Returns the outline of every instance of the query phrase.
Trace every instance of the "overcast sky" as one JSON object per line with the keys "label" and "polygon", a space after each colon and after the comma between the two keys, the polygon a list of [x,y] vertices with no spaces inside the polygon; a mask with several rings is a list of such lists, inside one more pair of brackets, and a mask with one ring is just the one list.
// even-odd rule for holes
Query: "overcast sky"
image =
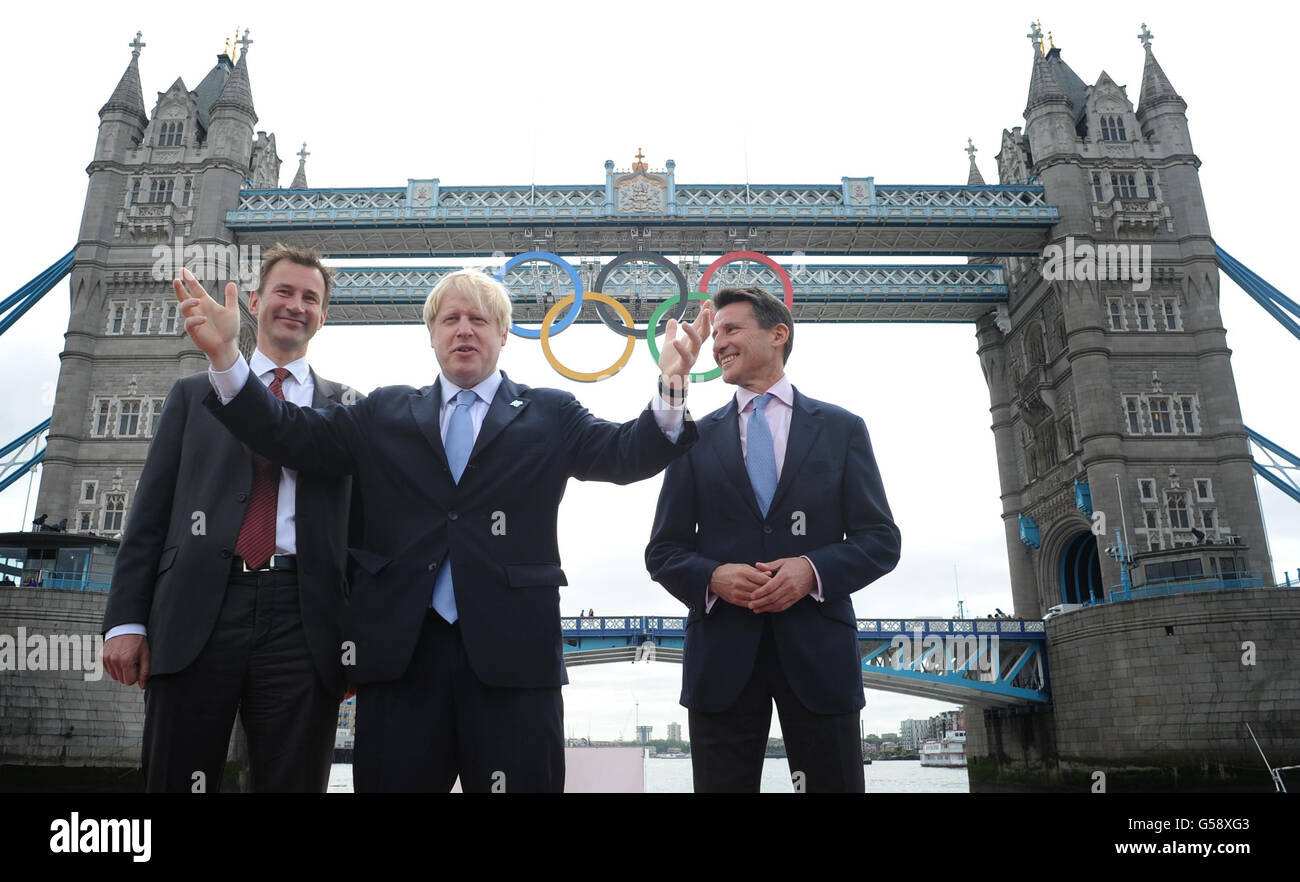
{"label": "overcast sky", "polygon": [[[0,297],[17,289],[73,246],[79,227],[98,116],[131,55],[127,45],[138,28],[146,44],[140,63],[147,108],[179,76],[193,90],[237,26],[251,29],[249,64],[259,128],[276,133],[287,187],[301,142],[309,143],[308,180],[315,187],[404,186],[408,178],[439,177],[444,185],[602,184],[606,158],[625,168],[639,147],[655,169],[675,158],[678,183],[837,184],[842,176],[874,176],[879,184],[964,184],[969,136],[985,179],[993,184],[1001,129],[1022,124],[1031,62],[1028,23],[1038,15],[1071,66],[1089,84],[1105,70],[1138,101],[1143,57],[1136,35],[1145,20],[1162,67],[1185,100],[1215,241],[1295,299],[1290,207],[1297,201],[1294,110],[1282,98],[1295,82],[1290,54],[1266,37],[1295,33],[1295,7],[1238,2],[1203,18],[1183,3],[998,4],[987,14],[974,4],[788,4],[457,4],[315,3],[309,8],[237,2],[196,12],[161,3],[77,7],[30,4],[11,9],[5,102],[9,125],[0,145],[6,170]],[[898,570],[854,596],[859,616],[950,616],[960,595],[968,615],[1012,609],[987,396],[970,325],[799,326],[789,374],[803,393],[851,408],[866,419],[904,546]],[[645,575],[642,558],[660,480],[625,487],[571,483],[560,517],[565,613],[675,614],[681,606]],[[1278,375],[1300,345],[1224,276],[1221,303],[1245,423],[1291,449],[1300,449],[1294,382]],[[686,722],[677,665],[579,667],[565,690],[566,726],[573,735],[632,739],[637,717],[662,738],[668,721]],[[0,422],[0,444],[49,416],[69,307],[65,281],[2,338],[0,362],[8,398]],[[311,362],[322,375],[365,389],[388,383],[428,384],[437,369],[422,327],[329,328],[312,341]],[[600,417],[630,420],[650,396],[657,371],[643,350],[617,378],[595,385],[573,384],[550,370],[536,342],[510,337],[500,365],[519,382],[570,389]],[[1277,574],[1300,567],[1300,508],[1262,481],[1259,488]],[[600,327],[574,326],[554,343],[559,357],[588,371],[614,360],[621,340]],[[952,705],[870,691],[863,717],[868,732],[896,731],[899,719],[931,715]],[[30,519],[27,478],[0,496],[0,529],[17,529]],[[691,410],[701,416],[724,403],[732,389],[716,382],[692,388]]]}

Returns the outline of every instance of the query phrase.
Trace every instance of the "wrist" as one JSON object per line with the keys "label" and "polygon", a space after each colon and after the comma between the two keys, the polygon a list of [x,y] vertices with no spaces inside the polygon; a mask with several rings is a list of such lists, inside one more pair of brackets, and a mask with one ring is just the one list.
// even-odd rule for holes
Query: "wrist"
{"label": "wrist", "polygon": [[660,396],[671,405],[682,405],[686,400],[689,381],[687,375],[667,376],[661,374],[658,379],[658,388]]}
{"label": "wrist", "polygon": [[215,357],[210,357],[210,362],[214,370],[221,372],[228,370],[238,361],[240,353],[236,345],[227,350],[220,351]]}

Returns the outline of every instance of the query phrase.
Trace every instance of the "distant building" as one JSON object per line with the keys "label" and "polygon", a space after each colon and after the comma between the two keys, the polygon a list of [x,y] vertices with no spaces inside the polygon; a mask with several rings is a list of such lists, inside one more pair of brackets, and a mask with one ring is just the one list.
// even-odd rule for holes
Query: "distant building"
{"label": "distant building", "polygon": [[650,740],[653,727],[649,725],[637,726],[637,739],[639,743],[644,745]]}
{"label": "distant building", "polygon": [[929,720],[919,720],[907,719],[900,722],[899,737],[899,742],[904,750],[918,750],[921,743],[929,736]]}
{"label": "distant building", "polygon": [[671,741],[679,741],[683,740],[681,734],[681,727],[679,723],[674,722],[667,725],[667,738]]}
{"label": "distant building", "polygon": [[355,696],[341,703],[338,716],[337,728],[341,729],[345,729],[351,732],[355,732],[356,700]]}

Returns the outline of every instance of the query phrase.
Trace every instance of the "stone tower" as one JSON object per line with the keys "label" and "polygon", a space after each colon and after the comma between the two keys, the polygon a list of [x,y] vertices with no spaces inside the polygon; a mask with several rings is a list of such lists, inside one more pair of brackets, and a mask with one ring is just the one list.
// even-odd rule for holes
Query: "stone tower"
{"label": "stone tower", "polygon": [[[71,308],[37,506],[54,524],[66,517],[69,530],[120,536],[164,399],[176,379],[206,368],[206,360],[184,333],[170,281],[180,265],[190,266],[213,293],[233,279],[246,291],[256,265],[238,250],[224,219],[244,186],[277,187],[280,168],[274,136],[257,131],[247,61],[248,31],[230,53],[223,52],[194,91],[179,78],[158,96],[152,113],[146,113],[138,64],[143,44],[137,32],[128,66],[103,109],[70,281]],[[255,332],[246,324],[245,338]]]}
{"label": "stone tower", "polygon": [[1145,24],[1141,34],[1145,63],[1138,106],[1105,71],[1089,87],[1064,61],[1059,47],[1045,51],[1036,27],[1024,127],[1003,132],[998,160],[1000,183],[1038,183],[1061,212],[1042,259],[1004,259],[1011,294],[1007,310],[986,316],[977,326],[981,362],[989,388],[1016,614],[1035,619],[1056,604],[1110,599],[1112,589],[1127,582],[1136,588],[1168,578],[1249,576],[1271,586],[1272,570],[1218,302],[1219,275],[1183,101],[1157,62]]}

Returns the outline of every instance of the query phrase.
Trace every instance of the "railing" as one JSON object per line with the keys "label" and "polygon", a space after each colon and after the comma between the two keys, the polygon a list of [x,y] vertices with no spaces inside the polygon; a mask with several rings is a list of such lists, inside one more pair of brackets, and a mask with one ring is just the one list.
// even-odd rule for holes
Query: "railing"
{"label": "railing", "polygon": [[1250,571],[1243,571],[1227,577],[1222,576],[1207,578],[1174,578],[1149,582],[1142,586],[1125,591],[1122,586],[1112,586],[1110,596],[1112,602],[1117,601],[1197,592],[1240,589],[1263,588],[1263,581],[1258,572]]}
{"label": "railing", "polygon": [[[925,634],[995,634],[1019,637],[1023,639],[1044,639],[1047,633],[1042,620],[992,619],[899,619],[856,619],[856,627],[860,636],[869,638],[895,634],[910,634],[919,631]],[[561,627],[566,636],[622,635],[656,633],[685,633],[686,618],[679,616],[617,616],[605,617],[561,616]]]}
{"label": "railing", "polygon": [[25,576],[21,584],[15,584],[5,581],[0,581],[0,587],[31,587],[64,590],[71,590],[105,592],[109,591],[110,583],[107,576],[102,574],[50,571],[44,571],[34,579],[35,584],[30,584],[33,580]]}

